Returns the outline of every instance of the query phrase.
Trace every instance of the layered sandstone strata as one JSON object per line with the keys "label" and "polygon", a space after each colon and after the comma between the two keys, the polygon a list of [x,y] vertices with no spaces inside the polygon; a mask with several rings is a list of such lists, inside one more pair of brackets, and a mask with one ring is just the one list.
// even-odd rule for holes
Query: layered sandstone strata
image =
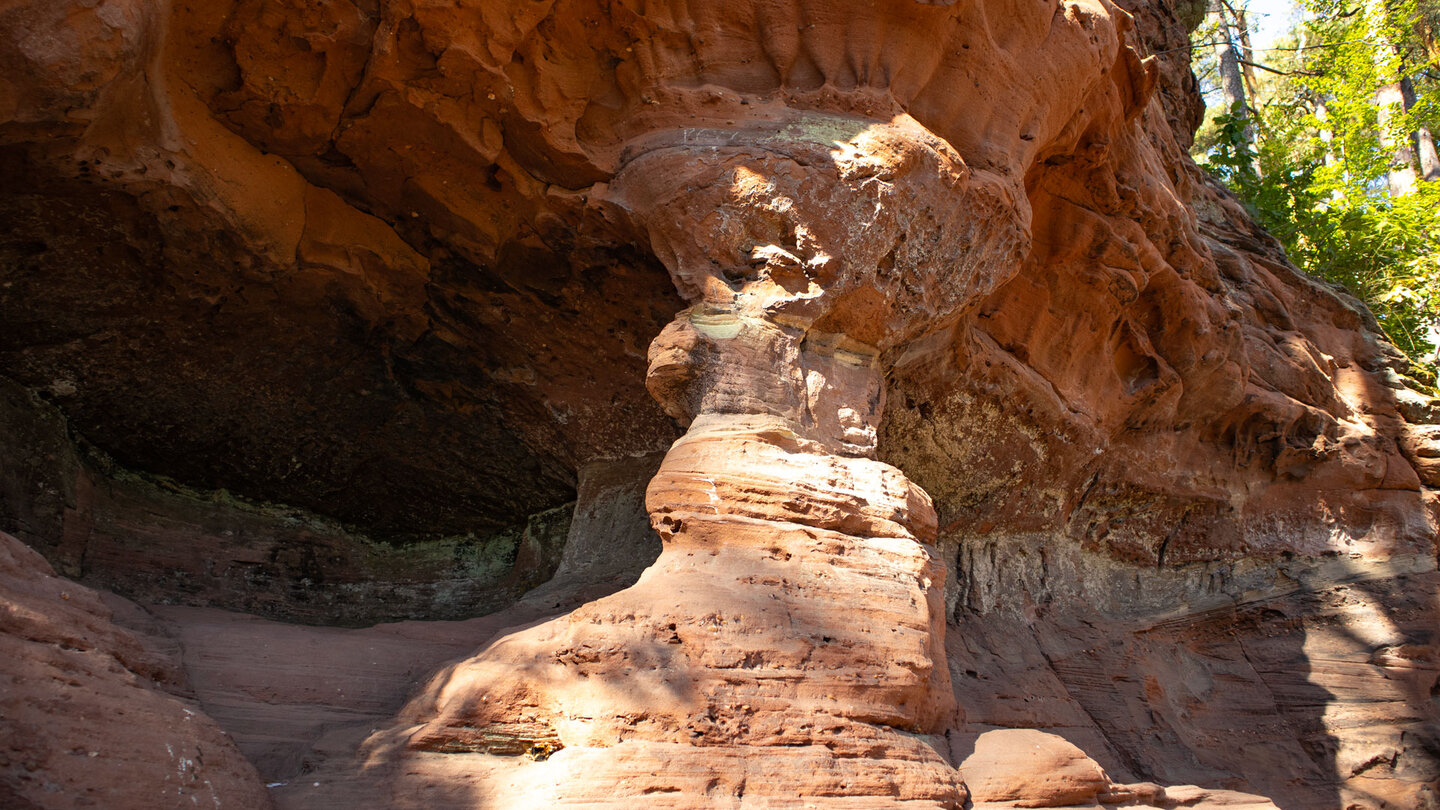
{"label": "layered sandstone strata", "polygon": [[[987,285],[988,249],[1003,257],[1015,249],[1005,230],[991,241],[963,242],[956,224],[975,206],[991,216],[1001,197],[983,185],[976,191],[962,162],[915,124],[885,125],[819,116],[804,116],[716,139],[697,159],[693,145],[662,142],[617,179],[613,199],[648,225],[680,288],[694,302],[651,345],[648,384],[668,413],[690,426],[665,456],[645,501],[665,549],[636,585],[551,622],[506,637],[440,676],[401,716],[412,724],[371,743],[373,754],[395,763],[386,799],[404,807],[408,796],[442,796],[512,806],[624,806],[643,799],[658,806],[697,807],[740,802],[957,807],[965,795],[938,734],[953,724],[954,705],[945,658],[944,568],[934,552],[935,512],[927,496],[896,469],[873,459],[883,395],[880,349],[927,325],[928,306],[947,315]],[[946,276],[935,269],[950,262],[973,270]],[[890,257],[887,277],[875,278],[881,256]]]}
{"label": "layered sandstone strata", "polygon": [[[15,2],[0,11],[0,230],[2,371],[55,403],[77,440],[99,447],[77,474],[66,437],[6,466],[0,515],[72,575],[144,598],[257,609],[310,621],[476,612],[504,604],[550,564],[562,575],[504,617],[530,623],[631,579],[655,543],[623,509],[668,446],[646,503],[666,550],[637,585],[545,623],[513,631],[442,672],[387,724],[415,669],[464,646],[449,629],[400,626],[346,635],[170,610],[202,696],[278,783],[275,799],[290,807],[585,803],[764,804],[806,795],[828,803],[950,805],[963,798],[1020,806],[1069,801],[1191,806],[1264,801],[1205,790],[1225,786],[1300,808],[1424,806],[1436,782],[1435,408],[1360,305],[1304,276],[1185,155],[1200,103],[1188,69],[1184,2],[995,2],[307,2],[271,0],[185,4]],[[358,611],[344,597],[355,559],[381,542],[390,561],[472,534],[471,547],[518,549],[495,538],[579,496],[560,562],[495,556],[489,586],[429,591],[465,561],[375,567],[387,610]],[[407,661],[329,682],[339,660],[361,666],[374,634]],[[170,762],[152,746],[135,748],[137,784]],[[306,535],[309,516],[255,499],[302,506],[345,525]],[[320,636],[344,652],[326,664],[293,652]],[[269,565],[278,584],[233,581],[245,565]],[[240,662],[210,634],[266,649]],[[81,733],[61,719],[47,752]],[[475,627],[480,646],[504,618]]]}
{"label": "layered sandstone strata", "polygon": [[[613,183],[610,199],[644,225],[691,305],[652,343],[647,384],[668,413],[689,426],[650,483],[646,504],[665,549],[636,585],[551,621],[507,636],[443,672],[401,715],[399,726],[368,741],[361,760],[376,764],[365,772],[342,774],[333,790],[352,797],[355,783],[379,782],[385,806],[495,804],[521,806],[856,806],[959,807],[967,795],[944,734],[958,726],[945,651],[944,570],[934,550],[935,512],[928,496],[894,468],[873,460],[889,351],[948,323],[1012,272],[1025,218],[1001,180],[973,173],[944,143],[909,120],[886,124],[804,114],[741,132],[691,132],[654,142]],[[1093,779],[1053,795],[1029,781],[983,798],[1041,805],[1107,797],[1129,800],[1092,761]],[[976,237],[977,220],[997,226]]]}
{"label": "layered sandstone strata", "polygon": [[40,556],[9,535],[0,532],[0,803],[9,808],[192,808],[198,806],[268,808],[271,802],[254,768],[194,700],[174,651],[161,640],[118,625],[125,619],[145,621],[145,614],[133,605],[56,576]]}

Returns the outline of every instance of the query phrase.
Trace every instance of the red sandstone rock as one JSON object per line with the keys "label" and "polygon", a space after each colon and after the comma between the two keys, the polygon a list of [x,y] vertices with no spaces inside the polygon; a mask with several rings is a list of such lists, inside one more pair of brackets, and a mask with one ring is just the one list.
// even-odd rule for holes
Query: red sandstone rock
{"label": "red sandstone rock", "polygon": [[975,808],[1026,808],[1124,806],[1158,808],[1190,807],[1203,808],[1242,807],[1258,810],[1275,810],[1277,805],[1263,797],[1223,790],[1212,790],[1186,785],[1165,787],[1152,783],[1116,784],[1101,767],[1082,750],[1056,734],[1031,729],[996,729],[952,738],[952,745],[967,753],[959,764]]}
{"label": "red sandstone rock", "polygon": [[[368,744],[377,757],[406,765],[392,777],[386,793],[397,806],[445,785],[461,767],[471,789],[505,806],[616,805],[654,794],[676,808],[749,798],[773,802],[890,796],[909,806],[955,807],[962,795],[952,766],[930,745],[896,730],[927,733],[943,730],[954,708],[936,642],[942,622],[938,563],[909,532],[911,510],[929,511],[896,473],[866,459],[830,460],[817,447],[785,441],[777,424],[699,420],[669,455],[648,495],[667,548],[636,585],[558,619],[501,639],[478,656],[447,670],[405,711],[401,726]],[[740,493],[784,492],[783,483],[798,470],[815,471],[831,464],[838,492],[869,498],[882,534],[861,542],[843,530],[847,512],[799,497],[788,506],[789,525],[763,500],[748,508]],[[746,456],[752,463],[729,471],[713,461]],[[772,765],[774,772],[755,771],[751,762]],[[833,621],[837,611],[850,617],[843,625]]]}
{"label": "red sandstone rock", "polygon": [[186,688],[185,676],[165,649],[115,624],[111,606],[140,614],[139,610],[120,599],[109,603],[96,592],[55,575],[41,557],[10,536],[0,532],[0,803],[17,810],[92,807],[138,810],[145,808],[267,808],[271,803],[253,767],[194,701],[180,696]]}
{"label": "red sandstone rock", "polygon": [[[5,349],[6,368],[34,387],[58,386],[83,432],[130,463],[271,499],[296,499],[357,524],[449,530],[562,502],[568,474],[587,460],[661,449],[674,437],[640,385],[643,348],[678,306],[650,254],[714,246],[733,272],[796,273],[799,244],[698,228],[688,235],[638,225],[611,204],[610,180],[640,154],[656,168],[629,172],[636,189],[729,134],[814,112],[856,122],[910,121],[939,138],[969,185],[1001,196],[968,209],[944,234],[1021,250],[985,268],[985,299],[951,325],[943,301],[901,296],[941,330],[897,356],[882,452],[932,492],[955,534],[1061,529],[1070,541],[1139,562],[1185,562],[1281,553],[1323,554],[1333,534],[1384,552],[1428,543],[1435,506],[1419,488],[1435,438],[1398,418],[1403,361],[1364,332],[1367,315],[1292,272],[1234,204],[1205,182],[1181,153],[1197,115],[1181,23],[1168,3],[1110,4],[904,5],[875,10],[776,0],[603,13],[587,0],[527,5],[434,6],[244,2],[157,7],[111,3],[65,16],[52,4],[18,4],[4,14],[8,172],[53,183],[16,187],[20,278],[0,307],[25,326]],[[143,244],[173,234],[164,256],[114,251],[102,273],[67,251],[66,226],[90,219],[107,222],[107,244]],[[158,306],[163,323],[219,320],[215,329],[151,329],[146,341],[168,349],[138,358],[112,341],[70,342],[96,322],[130,334],[156,321],[118,315]],[[846,304],[850,321],[819,326],[867,342],[863,323],[878,312],[861,289]],[[914,261],[933,246],[911,244],[891,254],[826,248],[840,262]],[[92,311],[55,298],[56,285],[107,298]],[[289,415],[293,401],[315,402],[324,419]],[[168,284],[146,289],[147,271],[113,272],[132,265],[155,268]],[[74,174],[105,179],[105,193],[63,181]],[[350,361],[341,378],[327,372],[335,344]],[[232,449],[226,433],[272,437]],[[188,260],[200,253],[234,259],[233,267]],[[663,159],[660,143],[679,134],[682,148]],[[909,203],[886,197],[881,220]]]}
{"label": "red sandstone rock", "polygon": [[1012,729],[990,731],[979,734],[970,744],[974,748],[958,765],[974,802],[1009,802],[1018,807],[1059,807],[1071,805],[1094,804],[1101,793],[1106,793],[1110,783],[1104,771],[1078,748],[1056,735],[1034,730]]}
{"label": "red sandstone rock", "polygon": [[[1012,757],[975,761],[969,769],[998,802],[1139,801],[1156,806],[1267,806],[1232,787],[1303,807],[1420,805],[1435,787],[1435,411],[1360,306],[1304,277],[1183,154],[1199,112],[1180,22],[1170,2],[843,3],[778,0],[604,5],[591,1],[245,3],[17,3],[0,12],[0,133],[9,217],[3,369],[60,400],[79,431],[129,464],[317,509],[383,531],[449,532],[505,524],[564,499],[574,471],[671,444],[669,415],[689,428],[656,473],[646,504],[666,550],[635,586],[508,635],[442,671],[351,761],[331,738],[322,774],[276,793],[283,806],[533,806],[958,805],[964,798],[954,739],[998,727],[1066,727],[1085,753],[1056,749],[1065,790],[1016,776]],[[363,699],[371,719],[399,698],[395,671]],[[275,769],[293,762],[303,744],[257,742]],[[581,478],[581,515],[600,516],[605,489]],[[345,706],[329,705],[285,734],[308,734]],[[365,636],[336,634],[336,661],[356,653]]]}

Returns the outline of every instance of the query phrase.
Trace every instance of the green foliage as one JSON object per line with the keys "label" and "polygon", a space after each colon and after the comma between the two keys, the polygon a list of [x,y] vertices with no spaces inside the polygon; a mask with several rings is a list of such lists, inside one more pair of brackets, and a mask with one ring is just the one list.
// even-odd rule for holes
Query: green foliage
{"label": "green foliage", "polygon": [[[1434,11],[1435,0],[1417,6],[1415,0],[1306,0],[1308,15],[1266,64],[1287,75],[1267,74],[1250,109],[1221,110],[1209,120],[1206,139],[1197,138],[1196,159],[1237,194],[1261,223],[1283,243],[1292,261],[1314,276],[1342,285],[1371,307],[1389,339],[1414,359],[1422,376],[1435,378],[1435,325],[1440,323],[1440,183],[1419,181],[1411,192],[1392,197],[1386,175],[1399,167],[1397,150],[1420,125],[1435,129],[1440,87],[1429,60],[1433,42],[1423,41],[1423,15]],[[1377,88],[1407,76],[1415,88],[1415,102],[1407,112],[1396,105],[1382,112],[1377,103]],[[1246,122],[1255,123],[1253,143],[1247,136]]]}
{"label": "green foliage", "polygon": [[1440,190],[1433,184],[1423,184],[1416,192],[1390,201],[1342,200],[1332,204],[1317,202],[1308,208],[1296,205],[1293,211],[1294,232],[1289,247],[1291,258],[1314,275],[1341,284],[1370,306],[1391,342],[1418,361],[1430,359],[1430,372],[1434,372],[1430,328],[1440,317],[1440,216]]}

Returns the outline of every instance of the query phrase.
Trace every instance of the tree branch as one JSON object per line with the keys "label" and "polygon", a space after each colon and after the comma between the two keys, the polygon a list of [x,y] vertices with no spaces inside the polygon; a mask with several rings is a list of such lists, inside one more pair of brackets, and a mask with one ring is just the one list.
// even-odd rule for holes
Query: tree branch
{"label": "tree branch", "polygon": [[1240,63],[1244,65],[1260,69],[1273,74],[1285,76],[1293,76],[1295,75],[1315,77],[1325,75],[1321,72],[1305,71],[1301,70],[1293,71],[1285,71],[1269,67],[1265,65],[1241,59]]}
{"label": "tree branch", "polygon": [[[1264,50],[1271,51],[1296,52],[1341,46],[1351,44],[1366,44],[1378,47],[1384,43],[1361,39],[1294,47],[1272,46]],[[1154,54],[1162,54],[1205,46],[1212,46],[1222,44],[1221,40],[1194,42],[1186,46],[1155,51]]]}

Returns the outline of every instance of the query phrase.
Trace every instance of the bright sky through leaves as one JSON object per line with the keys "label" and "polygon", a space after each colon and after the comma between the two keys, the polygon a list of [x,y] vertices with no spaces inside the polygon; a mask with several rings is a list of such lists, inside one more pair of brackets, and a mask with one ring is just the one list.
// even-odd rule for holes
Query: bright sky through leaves
{"label": "bright sky through leaves", "polygon": [[1264,50],[1291,27],[1297,12],[1295,4],[1290,0],[1250,0],[1243,5],[1250,11],[1247,16],[1251,26],[1252,42],[1257,50]]}

